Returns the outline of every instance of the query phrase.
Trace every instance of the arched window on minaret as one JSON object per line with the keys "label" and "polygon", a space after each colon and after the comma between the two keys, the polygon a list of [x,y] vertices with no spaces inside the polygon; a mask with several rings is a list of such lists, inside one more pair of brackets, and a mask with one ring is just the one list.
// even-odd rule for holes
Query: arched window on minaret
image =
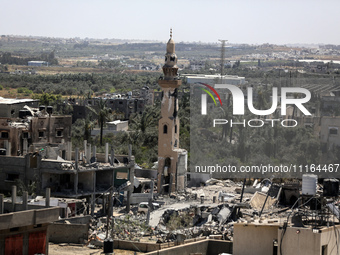
{"label": "arched window on minaret", "polygon": [[163,130],[163,134],[167,134],[168,132],[168,126],[165,124],[164,123]]}
{"label": "arched window on minaret", "polygon": [[175,125],[175,133],[177,133],[177,125]]}

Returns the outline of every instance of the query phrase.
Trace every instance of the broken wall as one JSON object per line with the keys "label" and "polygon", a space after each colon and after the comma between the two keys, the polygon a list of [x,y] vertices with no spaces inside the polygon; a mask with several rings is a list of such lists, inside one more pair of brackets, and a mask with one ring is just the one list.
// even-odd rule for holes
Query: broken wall
{"label": "broken wall", "polygon": [[0,156],[0,187],[1,191],[9,191],[11,190],[11,186],[16,184],[16,179],[18,179],[24,182],[26,177],[25,175],[26,165],[26,161],[24,157],[14,157]]}

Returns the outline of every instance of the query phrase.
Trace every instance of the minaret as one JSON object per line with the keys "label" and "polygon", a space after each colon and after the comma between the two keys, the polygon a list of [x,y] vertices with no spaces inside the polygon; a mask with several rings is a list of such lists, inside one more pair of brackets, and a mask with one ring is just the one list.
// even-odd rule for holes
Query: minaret
{"label": "minaret", "polygon": [[[159,122],[158,151],[158,193],[168,194],[182,188],[184,185],[184,179],[187,179],[182,175],[183,183],[179,185],[178,180],[179,173],[184,171],[178,171],[178,163],[179,159],[185,150],[179,149],[179,131],[178,104],[178,88],[181,84],[178,74],[177,59],[175,52],[175,44],[172,38],[172,30],[170,30],[170,38],[167,44],[167,51],[165,55],[165,63],[162,69],[164,76],[159,79],[158,83],[162,89],[163,93],[163,96],[161,104],[161,118]],[[185,166],[185,173],[186,171],[186,164]]]}

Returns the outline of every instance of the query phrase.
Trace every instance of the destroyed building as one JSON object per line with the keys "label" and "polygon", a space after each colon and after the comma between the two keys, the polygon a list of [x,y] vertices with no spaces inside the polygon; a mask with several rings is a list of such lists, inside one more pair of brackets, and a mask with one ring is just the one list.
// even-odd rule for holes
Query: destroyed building
{"label": "destroyed building", "polygon": [[187,151],[179,148],[179,132],[180,124],[178,114],[178,89],[181,84],[181,81],[178,75],[177,58],[175,51],[175,45],[171,32],[169,40],[167,44],[167,51],[165,57],[165,63],[163,67],[163,73],[164,75],[158,82],[163,92],[163,96],[161,106],[161,119],[159,120],[158,141],[158,192],[162,194],[169,194],[176,191],[184,190],[186,186],[187,158]]}
{"label": "destroyed building", "polygon": [[[117,190],[127,190],[127,196],[128,204],[133,187],[122,187],[128,185],[128,183],[133,183],[134,175],[134,158],[130,156],[109,155],[108,146],[106,146],[106,153],[102,154],[96,153],[96,146],[91,151],[91,145],[85,145],[86,150],[81,152],[77,148],[74,153],[67,150],[65,153],[67,161],[58,156],[53,149],[47,147],[47,150],[29,153],[24,156],[0,156],[0,186],[2,192],[8,192],[13,184],[19,182],[23,183],[26,187],[35,183],[37,194],[44,193],[45,188],[50,188],[52,195],[56,197],[75,198],[86,198],[89,202],[94,200],[96,195],[99,195],[113,187]],[[51,156],[56,156],[56,159],[50,159]],[[72,148],[69,142],[67,148]]]}
{"label": "destroyed building", "polygon": [[[52,107],[41,106],[39,108],[31,108],[26,105],[18,111],[20,115],[16,118],[12,117],[0,116],[0,147],[2,150],[0,154],[5,155],[14,156],[23,155],[30,151],[30,147],[37,145],[48,144],[59,144],[71,141],[71,133],[72,117],[68,115],[53,115],[53,111]],[[2,104],[4,105],[0,105],[0,109],[6,108],[8,105]]]}
{"label": "destroyed building", "polygon": [[33,107],[38,107],[39,100],[29,99],[22,99],[6,98],[0,97],[0,117],[11,118],[15,118],[19,117],[19,112],[26,106]]}
{"label": "destroyed building", "polygon": [[67,102],[73,106],[73,115],[72,120],[73,124],[77,119],[83,119],[87,117],[94,112],[87,108],[90,107],[97,111],[98,109],[100,100],[103,99],[106,101],[106,106],[112,110],[115,114],[116,119],[121,120],[128,120],[132,114],[141,114],[144,112],[146,105],[153,105],[154,99],[154,92],[145,86],[138,92],[134,93],[130,91],[126,94],[121,94],[117,93],[111,94],[107,94],[102,97],[89,98],[89,99],[77,101],[72,99]]}

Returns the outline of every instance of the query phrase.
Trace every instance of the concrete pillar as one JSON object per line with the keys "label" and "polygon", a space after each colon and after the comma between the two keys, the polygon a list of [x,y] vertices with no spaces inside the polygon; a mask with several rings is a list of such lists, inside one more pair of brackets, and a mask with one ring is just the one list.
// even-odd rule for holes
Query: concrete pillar
{"label": "concrete pillar", "polygon": [[169,195],[172,193],[173,189],[173,184],[172,186],[173,180],[173,175],[171,172],[170,176],[169,189]]}
{"label": "concrete pillar", "polygon": [[17,188],[14,184],[12,187],[12,212],[15,212],[15,206],[17,194]]}
{"label": "concrete pillar", "polygon": [[94,162],[97,162],[96,153],[96,146],[93,146],[93,152]]}
{"label": "concrete pillar", "polygon": [[[23,233],[23,251],[22,255],[29,255],[29,233],[25,231],[25,233]],[[47,244],[46,246],[48,246]]]}
{"label": "concrete pillar", "polygon": [[28,193],[29,192],[25,191],[23,193],[23,208],[24,210],[28,210]]}
{"label": "concrete pillar", "polygon": [[103,162],[108,163],[108,153],[109,145],[107,142],[105,145],[105,161]]}
{"label": "concrete pillar", "polygon": [[112,146],[111,149],[111,158],[110,165],[113,166],[114,164],[114,150]]}
{"label": "concrete pillar", "polygon": [[11,154],[11,142],[8,142],[8,151],[9,155],[8,153],[9,157]]}
{"label": "concrete pillar", "polygon": [[86,215],[89,215],[90,214],[90,210],[91,202],[90,197],[86,197],[86,202],[87,206],[86,207]]}
{"label": "concrete pillar", "polygon": [[74,179],[74,190],[75,194],[78,194],[78,170],[75,174]]}
{"label": "concrete pillar", "polygon": [[50,201],[51,189],[50,188],[46,188],[45,203],[45,207],[49,207],[50,205]]}
{"label": "concrete pillar", "polygon": [[0,194],[0,214],[3,214],[4,212],[4,194]]}
{"label": "concrete pillar", "polygon": [[71,161],[72,159],[72,142],[68,142],[67,145],[67,160]]}
{"label": "concrete pillar", "polygon": [[105,208],[106,198],[107,196],[104,195],[102,201],[102,205],[103,211],[105,211],[107,210],[103,208]]}
{"label": "concrete pillar", "polygon": [[23,155],[26,155],[28,152],[28,142],[26,137],[23,141]]}
{"label": "concrete pillar", "polygon": [[114,190],[115,188],[115,171],[113,168],[112,173],[112,186]]}
{"label": "concrete pillar", "polygon": [[153,209],[153,202],[152,204],[153,198],[153,194],[154,184],[154,180],[152,177],[150,185],[150,192],[148,202],[148,209],[146,222],[147,226],[149,224],[151,209]]}
{"label": "concrete pillar", "polygon": [[78,170],[78,166],[79,156],[79,150],[77,147],[75,150],[75,164],[76,170]]}
{"label": "concrete pillar", "polygon": [[88,157],[87,156],[87,140],[84,140],[83,144],[84,142],[84,156]]}
{"label": "concrete pillar", "polygon": [[10,156],[10,152],[8,147],[9,145],[8,146],[9,141],[7,140],[5,140],[4,143],[4,147],[6,150],[6,156]]}
{"label": "concrete pillar", "polygon": [[132,146],[133,145],[129,144],[128,149],[128,155],[129,163],[131,161],[132,153]]}
{"label": "concrete pillar", "polygon": [[90,163],[91,155],[91,144],[88,144],[87,153],[86,157],[87,159],[87,163]]}
{"label": "concrete pillar", "polygon": [[131,212],[130,211],[131,195],[133,190],[134,176],[134,167],[135,163],[133,158],[132,160],[132,147],[130,143],[129,146],[129,163],[128,161],[129,169],[129,180],[131,183],[130,187],[128,187],[127,196],[127,207],[126,205],[127,212]]}
{"label": "concrete pillar", "polygon": [[103,200],[102,198],[103,204],[103,213],[104,215],[107,214],[106,208],[105,204],[106,206],[108,196],[107,195],[103,195]]}
{"label": "concrete pillar", "polygon": [[93,171],[93,192],[96,192],[96,173],[97,172]]}
{"label": "concrete pillar", "polygon": [[95,193],[91,194],[91,216],[94,217],[95,203],[95,194],[93,194]]}

